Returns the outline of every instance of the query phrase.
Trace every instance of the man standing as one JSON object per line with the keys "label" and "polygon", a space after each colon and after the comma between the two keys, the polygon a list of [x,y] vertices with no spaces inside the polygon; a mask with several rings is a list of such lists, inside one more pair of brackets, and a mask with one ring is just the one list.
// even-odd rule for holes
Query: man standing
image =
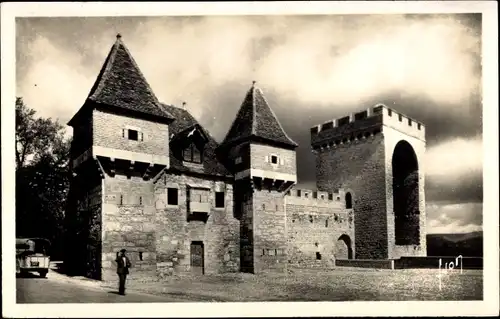
{"label": "man standing", "polygon": [[122,249],[119,254],[117,251],[116,264],[117,262],[117,273],[119,277],[119,294],[121,295],[125,295],[125,287],[126,277],[129,273],[129,269],[131,266],[130,260],[129,259],[126,255],[126,250]]}

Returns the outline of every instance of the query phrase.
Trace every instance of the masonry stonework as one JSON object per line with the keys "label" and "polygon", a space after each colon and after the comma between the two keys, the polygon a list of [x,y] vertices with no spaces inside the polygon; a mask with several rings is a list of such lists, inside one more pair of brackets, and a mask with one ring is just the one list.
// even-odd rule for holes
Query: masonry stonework
{"label": "masonry stonework", "polygon": [[[352,209],[346,209],[344,201],[339,194],[331,194],[310,190],[294,189],[285,197],[286,207],[286,219],[288,259],[289,264],[300,267],[315,268],[333,267],[336,259],[349,259],[349,250],[353,251],[355,239],[354,226],[354,215]],[[349,238],[349,242],[345,243],[342,236]]]}
{"label": "masonry stonework", "polygon": [[[156,243],[157,261],[158,265],[157,270],[159,275],[163,276],[190,271],[190,246],[192,242],[202,242],[204,246],[204,273],[214,273],[235,272],[239,271],[239,221],[234,217],[233,206],[233,193],[231,184],[219,181],[166,173],[159,177],[155,185],[154,195],[156,211],[156,228],[157,238]],[[189,206],[189,189],[195,189],[206,190],[207,195],[206,202],[210,208],[206,221],[200,220],[190,220],[189,215],[191,214]],[[168,188],[174,188],[178,190],[178,205],[168,205]],[[224,207],[215,208],[215,192],[224,192]]]}
{"label": "masonry stonework", "polygon": [[[355,220],[356,246],[355,257],[359,259],[389,259],[403,256],[422,256],[426,253],[425,234],[425,208],[424,175],[421,163],[425,149],[425,126],[382,105],[361,112],[338,120],[332,121],[311,129],[311,140],[316,157],[316,167],[317,185],[320,190],[334,191],[340,188],[347,188],[353,191],[353,206],[356,216]],[[395,148],[400,142],[409,146],[403,153],[414,153],[418,169],[413,172],[419,185],[413,191],[416,203],[406,203],[407,206],[417,206],[405,224],[406,229],[418,232],[418,239],[411,244],[401,244],[397,242],[394,188],[393,163],[396,157]]]}
{"label": "masonry stonework", "polygon": [[[168,140],[168,125],[161,123],[130,117],[126,117],[110,112],[106,112],[98,110],[94,110],[93,115],[93,134],[94,146],[98,146],[115,149],[133,152],[162,155],[168,154],[169,151],[168,144],[164,142]],[[138,132],[138,139],[137,141],[126,138],[129,129],[134,130]]]}
{"label": "masonry stonework", "polygon": [[316,126],[311,129],[311,144],[316,161],[316,190],[305,190],[297,187],[296,143],[286,134],[260,89],[252,84],[224,140],[218,144],[187,110],[159,102],[121,39],[118,37],[85,103],[69,123],[74,128],[71,155],[72,176],[67,209],[68,248],[66,264],[72,273],[103,280],[117,280],[115,259],[118,251],[125,247],[132,262],[131,279],[164,278],[179,274],[211,274],[244,271],[256,274],[269,271],[285,271],[290,267],[329,268],[352,259],[388,260],[407,256],[423,256],[426,252],[424,174],[422,163],[425,150],[425,126],[384,106],[379,106]]}

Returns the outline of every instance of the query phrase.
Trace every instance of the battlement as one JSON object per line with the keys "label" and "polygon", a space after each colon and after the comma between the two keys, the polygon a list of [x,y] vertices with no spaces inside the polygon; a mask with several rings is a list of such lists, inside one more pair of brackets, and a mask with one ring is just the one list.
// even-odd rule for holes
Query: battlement
{"label": "battlement", "polygon": [[291,204],[300,204],[311,205],[316,206],[316,205],[328,207],[345,207],[345,190],[340,189],[335,193],[316,190],[308,189],[297,189],[293,188],[286,193],[287,202]]}
{"label": "battlement", "polygon": [[329,121],[315,126],[311,128],[311,143],[313,148],[328,147],[334,145],[344,144],[354,140],[367,138],[383,131],[383,127],[389,127],[403,132],[418,139],[425,140],[425,126],[421,123],[403,114],[397,112],[383,104],[376,104],[378,105],[356,113],[351,113],[347,116]]}

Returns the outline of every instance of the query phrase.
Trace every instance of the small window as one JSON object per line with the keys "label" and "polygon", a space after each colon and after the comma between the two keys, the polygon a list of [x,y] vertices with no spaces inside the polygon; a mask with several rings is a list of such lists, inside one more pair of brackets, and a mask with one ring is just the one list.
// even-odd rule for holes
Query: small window
{"label": "small window", "polygon": [[122,205],[123,205],[123,194],[120,194],[119,204]]}
{"label": "small window", "polygon": [[392,110],[390,109],[388,109],[388,115],[391,116],[392,116]]}
{"label": "small window", "polygon": [[418,130],[422,129],[421,128],[421,124],[419,122],[417,125]]}
{"label": "small window", "polygon": [[325,227],[328,228],[328,219],[326,219],[325,222]]}
{"label": "small window", "polygon": [[129,129],[128,132],[128,139],[131,140],[138,141],[138,131],[136,130]]}
{"label": "small window", "polygon": [[321,253],[320,252],[316,252],[316,260],[321,260]]}
{"label": "small window", "polygon": [[139,260],[142,261],[143,261],[143,252],[140,251],[139,254]]}
{"label": "small window", "polygon": [[193,143],[190,144],[190,145],[183,150],[183,160],[187,162],[200,163],[202,163],[202,153],[198,147]]}
{"label": "small window", "polygon": [[328,199],[331,200],[333,200],[333,194],[331,193],[328,194]]}
{"label": "small window", "polygon": [[139,196],[139,205],[143,205],[143,203],[142,196]]}
{"label": "small window", "polygon": [[274,164],[278,164],[278,156],[274,155],[272,155],[271,158],[271,163]]}
{"label": "small window", "polygon": [[352,195],[349,193],[348,192],[345,196],[345,201],[346,209],[351,209],[352,207]]}
{"label": "small window", "polygon": [[215,207],[218,208],[223,208],[225,205],[225,193],[223,192],[216,192],[215,195]]}
{"label": "small window", "polygon": [[398,114],[398,118],[400,122],[401,122],[403,118],[401,114]]}
{"label": "small window", "polygon": [[168,205],[178,205],[178,189],[176,188],[168,188],[167,191],[167,199]]}
{"label": "small window", "polygon": [[410,119],[408,119],[408,125],[411,126],[412,126],[412,120]]}

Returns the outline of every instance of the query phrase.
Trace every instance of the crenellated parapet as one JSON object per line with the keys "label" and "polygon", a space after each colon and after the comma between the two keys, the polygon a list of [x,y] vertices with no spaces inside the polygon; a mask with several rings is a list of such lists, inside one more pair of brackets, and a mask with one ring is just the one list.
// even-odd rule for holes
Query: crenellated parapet
{"label": "crenellated parapet", "polygon": [[396,112],[382,103],[377,105],[360,112],[350,114],[341,118],[328,121],[322,124],[317,125],[311,128],[311,145],[314,150],[328,149],[337,147],[357,141],[368,139],[379,133],[383,132],[384,127],[389,127],[397,130],[421,140],[425,140],[425,126],[421,123],[403,114]]}
{"label": "crenellated parapet", "polygon": [[350,209],[350,205],[346,202],[346,194],[352,192],[347,192],[343,189],[340,189],[336,192],[328,192],[310,189],[306,189],[292,188],[286,194],[286,203],[289,204],[301,205],[321,207],[327,207],[345,209]]}

